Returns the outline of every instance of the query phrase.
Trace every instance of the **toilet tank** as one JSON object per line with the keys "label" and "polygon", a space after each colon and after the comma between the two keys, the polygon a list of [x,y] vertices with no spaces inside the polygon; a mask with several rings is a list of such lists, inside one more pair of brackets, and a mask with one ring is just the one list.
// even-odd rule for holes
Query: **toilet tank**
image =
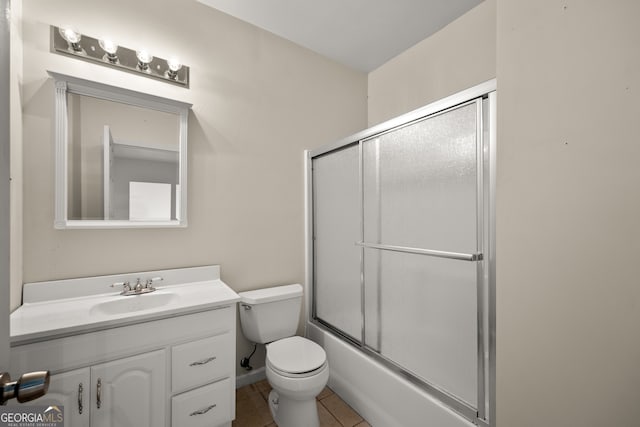
{"label": "toilet tank", "polygon": [[241,327],[246,338],[251,342],[265,344],[283,338],[295,335],[298,325],[301,307],[303,289],[300,284],[294,284],[267,288],[239,293],[241,300],[239,304]]}

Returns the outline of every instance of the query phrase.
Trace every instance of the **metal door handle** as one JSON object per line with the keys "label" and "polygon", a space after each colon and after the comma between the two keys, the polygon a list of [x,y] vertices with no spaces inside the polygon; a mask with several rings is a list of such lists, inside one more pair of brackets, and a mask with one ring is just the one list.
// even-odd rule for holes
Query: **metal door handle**
{"label": "metal door handle", "polygon": [[0,373],[0,405],[5,405],[8,400],[14,398],[21,403],[36,399],[44,395],[48,390],[50,382],[50,371],[36,371],[24,374],[16,381],[11,381],[11,376],[6,372]]}

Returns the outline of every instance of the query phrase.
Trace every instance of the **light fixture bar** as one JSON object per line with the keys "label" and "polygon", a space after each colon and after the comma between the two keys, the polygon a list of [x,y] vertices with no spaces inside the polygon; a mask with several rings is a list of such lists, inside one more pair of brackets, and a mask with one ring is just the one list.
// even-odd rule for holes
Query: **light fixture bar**
{"label": "light fixture bar", "polygon": [[[189,67],[177,63],[175,59],[167,60],[145,52],[146,55],[140,55],[141,51],[131,49],[111,43],[105,44],[105,40],[100,40],[84,34],[78,34],[79,41],[72,43],[62,36],[65,31],[55,26],[51,26],[51,52],[66,55],[133,73],[139,75],[153,78],[188,88],[189,84]],[[150,58],[148,64],[142,61],[141,59]]]}

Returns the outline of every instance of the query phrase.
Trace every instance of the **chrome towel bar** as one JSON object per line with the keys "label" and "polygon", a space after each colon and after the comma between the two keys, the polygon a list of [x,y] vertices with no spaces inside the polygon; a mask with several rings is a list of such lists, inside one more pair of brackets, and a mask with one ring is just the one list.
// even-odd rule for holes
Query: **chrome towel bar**
{"label": "chrome towel bar", "polygon": [[483,259],[482,253],[477,253],[471,254],[451,252],[424,249],[409,247],[378,244],[363,242],[356,242],[355,245],[367,248],[415,254],[443,258],[467,261],[479,261]]}

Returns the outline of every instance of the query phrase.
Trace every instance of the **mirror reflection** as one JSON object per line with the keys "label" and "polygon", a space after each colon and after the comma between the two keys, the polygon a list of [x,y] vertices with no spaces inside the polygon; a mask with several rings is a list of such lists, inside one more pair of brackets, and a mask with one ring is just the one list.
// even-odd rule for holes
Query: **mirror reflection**
{"label": "mirror reflection", "polygon": [[67,212],[69,220],[105,220],[166,221],[179,219],[179,157],[179,115],[73,93],[68,93],[67,100],[69,133],[68,156],[68,181]]}
{"label": "mirror reflection", "polygon": [[187,225],[187,133],[188,117],[191,104],[48,71],[55,81],[56,120],[55,125],[56,139],[55,228],[106,228],[183,227]]}

